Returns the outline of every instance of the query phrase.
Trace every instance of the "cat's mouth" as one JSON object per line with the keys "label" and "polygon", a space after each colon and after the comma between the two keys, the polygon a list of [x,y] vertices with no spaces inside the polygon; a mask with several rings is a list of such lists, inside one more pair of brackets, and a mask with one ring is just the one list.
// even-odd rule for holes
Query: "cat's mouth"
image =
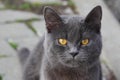
{"label": "cat's mouth", "polygon": [[82,65],[85,61],[83,60],[78,60],[74,58],[70,58],[72,59],[63,59],[65,60],[62,59],[61,63],[66,66],[71,67],[78,67]]}

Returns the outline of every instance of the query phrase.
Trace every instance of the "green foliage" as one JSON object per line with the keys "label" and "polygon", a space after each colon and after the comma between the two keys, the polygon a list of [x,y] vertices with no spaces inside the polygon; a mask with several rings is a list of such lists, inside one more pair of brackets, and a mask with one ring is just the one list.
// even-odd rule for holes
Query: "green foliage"
{"label": "green foliage", "polygon": [[72,0],[68,0],[68,6],[73,7],[71,8],[75,8],[75,4]]}
{"label": "green foliage", "polygon": [[[32,19],[23,20],[19,19],[14,21],[10,21],[4,22],[7,24],[14,23],[18,22],[16,23],[22,23],[26,24],[29,29],[35,34],[38,35],[37,31],[36,30],[32,25],[31,23],[35,21],[40,21],[40,19],[38,18],[30,18]],[[8,42],[12,48],[17,49],[18,45],[14,42],[12,40],[8,40]]]}
{"label": "green foliage", "polygon": [[62,6],[62,3],[54,2],[49,2],[47,3],[31,3],[31,6],[34,7],[38,7],[47,6],[45,5],[50,6]]}
{"label": "green foliage", "polygon": [[43,3],[43,5],[54,6],[62,6],[62,3],[54,2],[55,3],[50,2],[48,3]]}
{"label": "green foliage", "polygon": [[18,44],[12,40],[8,40],[9,45],[14,49],[16,50],[18,48]]}
{"label": "green foliage", "polygon": [[0,55],[0,59],[2,58],[9,57],[7,55]]}
{"label": "green foliage", "polygon": [[40,21],[40,19],[38,18],[33,18],[29,19],[25,19],[27,20],[20,19],[13,21],[8,21],[4,22],[7,24],[14,23],[18,22],[16,23],[23,23],[36,21]]}
{"label": "green foliage", "polygon": [[[8,8],[13,9],[17,10],[16,9],[21,10],[25,10],[29,11],[27,10],[32,11],[35,7],[35,9],[38,8],[45,6],[62,6],[62,3],[55,2],[41,3],[36,3],[38,2],[34,3],[25,2],[21,3],[23,4],[17,5],[15,3],[8,0],[4,1],[4,0],[1,1],[4,2],[7,9]],[[12,3],[12,4],[11,5],[11,3]]]}
{"label": "green foliage", "polygon": [[31,5],[28,3],[23,3],[25,4],[21,4],[19,7],[19,9],[23,9],[30,10],[31,9]]}
{"label": "green foliage", "polygon": [[3,80],[2,75],[0,75],[0,80]]}
{"label": "green foliage", "polygon": [[37,35],[38,35],[36,29],[32,26],[31,22],[26,22],[27,27],[31,30]]}
{"label": "green foliage", "polygon": [[72,1],[74,0],[68,0],[68,6],[72,9],[75,14],[78,14],[78,11],[76,10],[76,6],[74,2]]}
{"label": "green foliage", "polygon": [[3,3],[5,3],[5,7],[7,7],[4,9],[11,9],[18,10],[29,11],[39,14],[43,13],[42,12],[42,10],[44,6],[50,6],[55,7],[59,9],[61,9],[61,7],[66,7],[66,6],[70,7],[73,11],[75,13],[77,13],[75,4],[74,4],[73,0],[68,0],[68,5],[64,6],[61,2],[48,2],[44,3],[40,2],[42,3],[38,2],[40,3],[36,2],[32,2],[34,3],[23,1],[25,0],[21,1],[13,0],[14,1],[8,0],[2,0]]}
{"label": "green foliage", "polygon": [[42,5],[42,3],[31,3],[31,6],[34,7],[41,7]]}
{"label": "green foliage", "polygon": [[16,9],[18,8],[14,5],[12,5],[11,7],[12,9]]}
{"label": "green foliage", "polygon": [[22,20],[17,20],[13,22],[24,22],[22,23],[28,22],[39,21],[41,19],[35,18],[30,18],[32,19]]}

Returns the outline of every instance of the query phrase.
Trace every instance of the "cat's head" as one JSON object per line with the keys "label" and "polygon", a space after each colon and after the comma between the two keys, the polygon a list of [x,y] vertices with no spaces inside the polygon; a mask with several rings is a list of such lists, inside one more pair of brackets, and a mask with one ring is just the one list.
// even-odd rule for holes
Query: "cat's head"
{"label": "cat's head", "polygon": [[46,28],[47,32],[45,40],[45,49],[46,55],[48,59],[51,63],[53,63],[57,65],[61,64],[70,67],[77,67],[82,65],[83,64],[89,64],[91,65],[98,60],[101,52],[102,44],[101,37],[101,33],[100,31],[101,27],[102,11],[100,6],[96,6],[87,16],[88,17],[82,18],[78,16],[59,16],[57,12],[51,8],[50,7],[46,7],[44,11],[44,16],[46,24]]}

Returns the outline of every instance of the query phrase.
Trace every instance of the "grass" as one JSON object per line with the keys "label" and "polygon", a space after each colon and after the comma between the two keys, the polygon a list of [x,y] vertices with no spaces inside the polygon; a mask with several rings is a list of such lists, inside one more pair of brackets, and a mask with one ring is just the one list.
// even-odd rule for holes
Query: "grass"
{"label": "grass", "polygon": [[75,6],[74,2],[72,0],[68,0],[68,5],[71,6]]}
{"label": "grass", "polygon": [[13,22],[28,22],[39,21],[41,19],[35,18],[30,18],[32,19],[22,20],[17,20]]}
{"label": "grass", "polygon": [[8,21],[4,22],[5,24],[14,23],[20,23],[31,22],[36,21],[40,21],[40,19],[36,18],[30,18],[32,19],[28,19],[26,20],[20,19],[13,21]]}
{"label": "grass", "polygon": [[35,18],[31,18],[33,19],[25,20],[16,20],[16,22],[21,22],[25,23],[30,30],[36,35],[38,35],[36,29],[32,26],[32,22],[35,21],[39,21],[41,19]]}
{"label": "grass", "polygon": [[25,23],[29,29],[33,32],[34,32],[35,35],[39,35],[38,34],[36,30],[32,25],[31,22],[27,22]]}
{"label": "grass", "polygon": [[9,38],[8,43],[13,49],[17,50],[18,46],[18,44],[12,40],[10,39]]}
{"label": "grass", "polygon": [[6,55],[0,55],[0,59],[3,58],[9,57]]}
{"label": "grass", "polygon": [[[34,34],[38,36],[38,34],[36,30],[32,25],[32,22],[36,21],[40,21],[40,19],[36,18],[32,18],[27,20],[23,20],[19,19],[21,20],[9,21],[4,22],[7,24],[12,23],[17,23],[15,22],[19,23],[23,23],[26,24],[26,25]],[[9,42],[10,45],[15,49],[16,49],[17,45],[13,43]]]}
{"label": "grass", "polygon": [[29,10],[31,9],[31,5],[28,3],[23,3],[25,4],[21,4],[18,8],[19,9],[23,9],[26,10],[24,9]]}
{"label": "grass", "polygon": [[23,1],[21,4],[17,5],[15,4],[17,3],[13,2],[11,3],[13,4],[10,4],[11,2],[8,3],[7,4],[6,0],[2,0],[2,1],[5,5],[6,8],[4,9],[7,9],[20,10],[33,12],[37,14],[42,14],[42,10],[44,6],[50,6],[54,7],[58,9],[61,9],[63,6],[63,8],[67,6],[71,8],[72,9],[74,13],[76,13],[76,9],[75,11],[76,7],[73,1],[72,0],[68,0],[68,4],[66,5],[61,4],[63,3],[57,2],[53,2],[41,3],[43,2],[39,3],[35,2],[32,3]]}
{"label": "grass", "polygon": [[[53,2],[43,3],[33,3],[25,2],[20,5],[13,5],[6,3],[5,4],[5,8],[6,6],[5,10],[6,9],[8,8],[9,9],[20,10],[33,11],[35,10],[33,9],[40,9],[42,7],[47,5],[48,6],[62,6],[62,4],[57,2]],[[3,0],[3,2],[4,2],[4,1]]]}
{"label": "grass", "polygon": [[75,14],[78,14],[78,11],[76,10],[76,6],[74,2],[72,1],[74,0],[68,0],[68,6],[72,9]]}
{"label": "grass", "polygon": [[0,80],[3,80],[3,78],[1,74],[0,76]]}

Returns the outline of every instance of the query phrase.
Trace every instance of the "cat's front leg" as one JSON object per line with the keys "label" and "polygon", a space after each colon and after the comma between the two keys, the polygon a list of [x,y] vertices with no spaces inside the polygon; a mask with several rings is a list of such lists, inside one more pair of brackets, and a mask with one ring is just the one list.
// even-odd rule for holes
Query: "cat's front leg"
{"label": "cat's front leg", "polygon": [[24,70],[23,75],[23,80],[39,80],[39,76],[40,78],[39,74],[39,70],[37,70],[37,64],[35,65],[34,66],[32,62],[29,63],[28,62]]}

